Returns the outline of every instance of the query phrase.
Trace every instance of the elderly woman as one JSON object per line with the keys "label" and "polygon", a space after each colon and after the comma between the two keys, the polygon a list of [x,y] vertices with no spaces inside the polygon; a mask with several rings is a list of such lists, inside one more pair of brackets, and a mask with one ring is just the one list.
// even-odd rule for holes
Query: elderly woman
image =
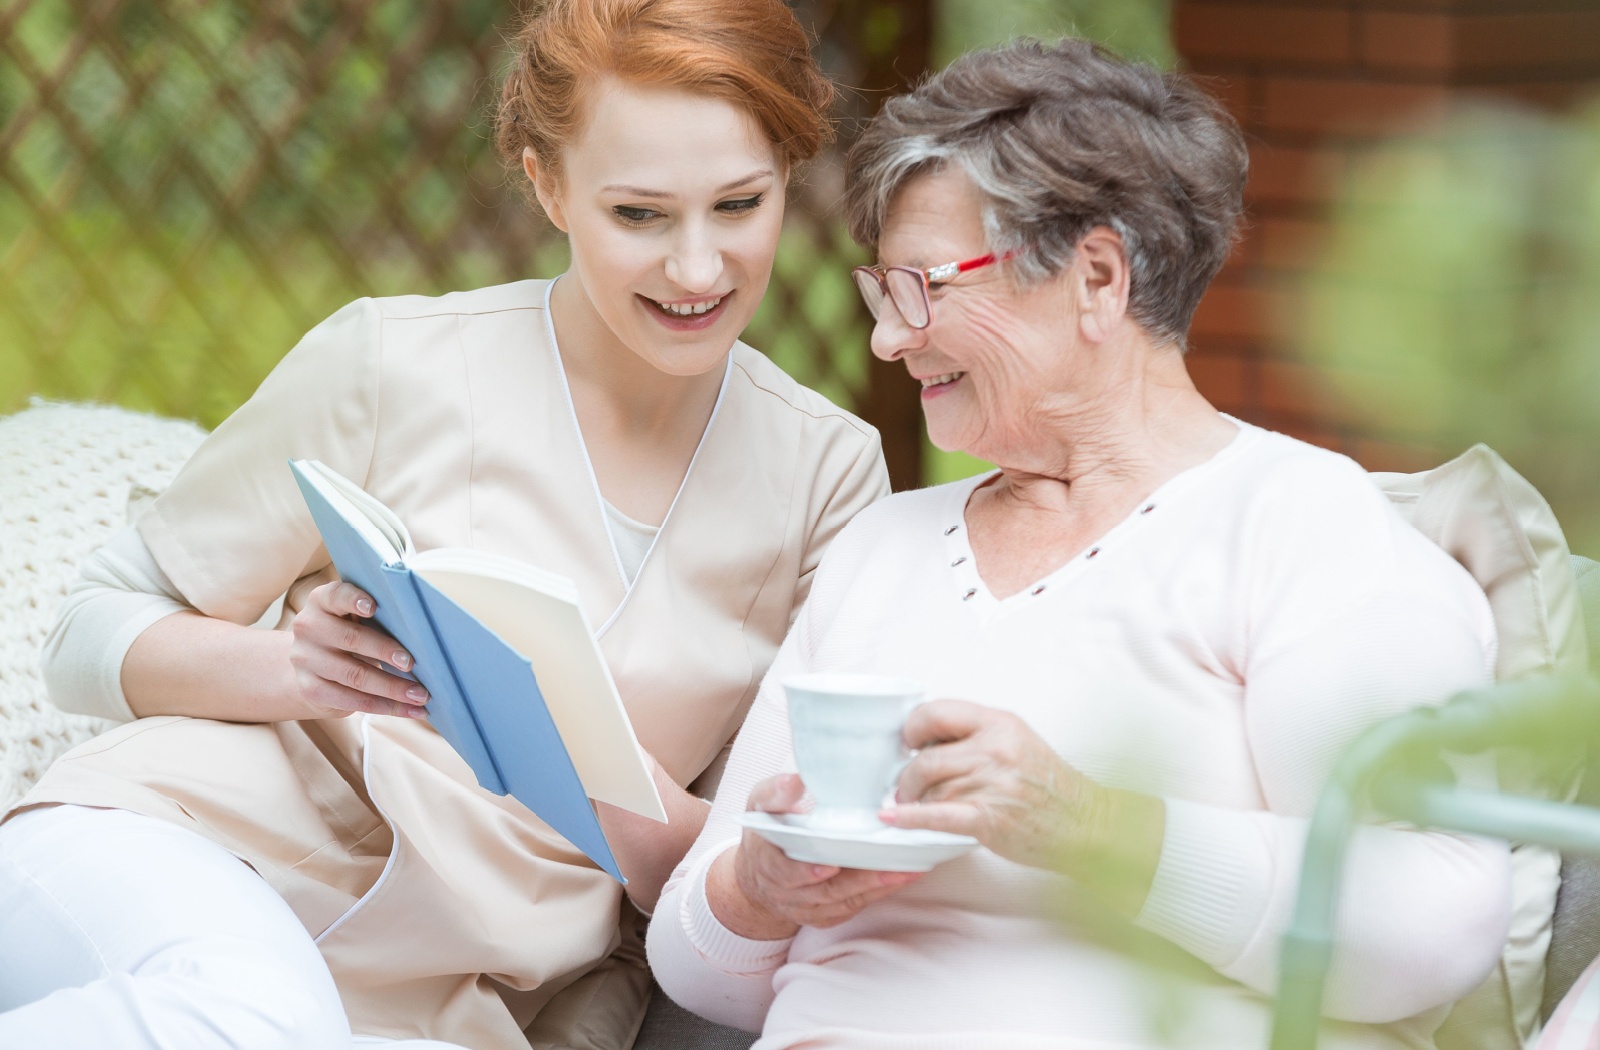
{"label": "elderly woman", "polygon": [[[1351,460],[1222,415],[1196,391],[1184,366],[1185,334],[1202,293],[1227,256],[1240,211],[1247,155],[1238,127],[1193,83],[1074,41],[1021,44],[969,55],[882,111],[849,159],[852,232],[882,260],[857,278],[877,319],[871,349],[918,381],[931,440],[1000,464],[994,473],[881,501],[856,517],[832,547],[740,734],[710,820],[661,899],[648,938],[654,972],[674,999],[715,1020],[765,1031],[758,1047],[1261,1047],[1308,816],[1340,749],[1375,721],[1488,679],[1496,643],[1486,599],[1464,570],[1402,521]],[[1353,846],[1329,995],[1327,1047],[1427,1047],[1445,1008],[1493,969],[1509,923],[1509,853],[1502,844],[1385,827]],[[799,863],[735,821],[746,807],[780,814],[803,809],[780,682],[803,671],[877,672],[921,679],[932,697],[904,726],[914,758],[881,818],[897,828],[969,833],[982,847],[920,876]],[[1164,940],[1187,965],[1156,982],[1140,961]]]}

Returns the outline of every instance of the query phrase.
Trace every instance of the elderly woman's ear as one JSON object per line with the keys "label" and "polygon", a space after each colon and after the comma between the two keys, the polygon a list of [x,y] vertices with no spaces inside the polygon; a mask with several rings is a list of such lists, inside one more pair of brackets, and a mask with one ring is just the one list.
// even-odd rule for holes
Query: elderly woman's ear
{"label": "elderly woman's ear", "polygon": [[1077,316],[1080,336],[1087,342],[1097,345],[1111,341],[1127,321],[1130,272],[1124,240],[1116,231],[1106,226],[1096,226],[1086,233],[1076,247],[1072,263],[1066,270]]}

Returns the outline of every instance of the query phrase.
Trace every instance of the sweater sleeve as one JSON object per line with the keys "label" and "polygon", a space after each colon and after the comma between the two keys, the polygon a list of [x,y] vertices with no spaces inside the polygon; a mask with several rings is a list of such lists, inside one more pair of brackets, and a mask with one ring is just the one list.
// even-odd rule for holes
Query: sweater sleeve
{"label": "sweater sleeve", "polygon": [[119,531],[85,561],[62,606],[42,649],[42,671],[51,700],[64,711],[125,722],[135,719],[121,688],[121,665],[132,643],[147,627],[169,615],[190,609],[155,561],[135,528],[130,526]]}
{"label": "sweater sleeve", "polygon": [[[174,613],[194,611],[157,563],[135,527],[129,526],[113,534],[104,545],[85,560],[42,647],[41,666],[50,699],[64,711],[123,722],[136,719],[121,688],[121,667],[134,641],[154,623]],[[276,624],[283,602],[279,599],[254,626],[267,628]]]}
{"label": "sweater sleeve", "polygon": [[765,778],[795,770],[780,680],[807,669],[809,622],[817,601],[806,603],[764,680],[745,723],[735,741],[718,793],[699,838],[666,884],[649,930],[647,945],[651,969],[665,992],[683,1007],[719,1023],[759,1032],[774,995],[773,976],[786,959],[791,940],[759,941],[743,938],[727,929],[715,916],[706,895],[706,875],[715,858],[739,844],[742,831],[736,820],[745,811],[750,790]]}
{"label": "sweater sleeve", "polygon": [[[1293,910],[1310,813],[1339,756],[1366,728],[1394,715],[1488,682],[1494,658],[1492,627],[1483,595],[1454,564],[1419,573],[1378,557],[1387,581],[1327,615],[1297,618],[1288,632],[1263,624],[1245,675],[1244,718],[1266,809],[1252,812],[1169,798],[1162,856],[1139,923],[1171,940],[1229,977],[1268,995],[1276,989],[1279,942]],[[1336,921],[1335,948],[1323,1012],[1336,1019],[1376,1024],[1399,1020],[1451,1002],[1475,988],[1496,964],[1510,923],[1510,853],[1505,843],[1397,827],[1363,827],[1351,842]]]}

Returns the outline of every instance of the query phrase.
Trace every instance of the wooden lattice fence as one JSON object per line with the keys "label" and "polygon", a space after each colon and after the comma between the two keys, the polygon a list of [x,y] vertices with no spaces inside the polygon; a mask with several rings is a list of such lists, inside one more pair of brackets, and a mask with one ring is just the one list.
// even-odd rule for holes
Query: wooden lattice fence
{"label": "wooden lattice fence", "polygon": [[[118,402],[215,424],[244,398],[301,333],[344,302],[362,295],[441,291],[560,272],[565,243],[527,208],[492,152],[489,119],[515,6],[483,0],[0,0],[0,413],[18,407],[29,394]],[[848,283],[847,269],[859,256],[837,221],[838,165],[837,154],[818,163],[796,192],[772,291],[748,337],[805,381],[871,415],[915,405],[914,390],[874,391],[865,348],[867,325]],[[889,89],[926,67],[927,2],[796,1],[797,12],[818,31],[825,64],[843,82]],[[914,480],[917,440],[901,420],[889,439],[902,482]],[[847,94],[843,138],[878,97],[870,89]]]}

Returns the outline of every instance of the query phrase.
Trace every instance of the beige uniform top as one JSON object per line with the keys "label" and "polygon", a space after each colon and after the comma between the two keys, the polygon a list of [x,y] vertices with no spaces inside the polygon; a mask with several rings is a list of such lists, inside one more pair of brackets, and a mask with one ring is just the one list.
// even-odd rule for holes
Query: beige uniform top
{"label": "beige uniform top", "polygon": [[[250,624],[287,588],[291,613],[332,570],[286,461],[316,457],[366,488],[405,521],[419,549],[448,545],[498,552],[573,577],[641,742],[680,785],[702,773],[738,728],[827,544],[856,511],[888,492],[876,431],[792,380],[750,347],[734,345],[719,401],[683,485],[632,587],[625,583],[569,396],[546,307],[548,282],[528,281],[445,296],[358,300],[315,328],[212,436],[138,524],[154,558],[191,604],[208,615]],[[436,1038],[485,1049],[528,1046],[520,1030],[549,997],[604,957],[616,943],[620,887],[518,802],[480,790],[467,766],[425,722],[360,715],[344,719],[250,725],[171,717],[139,719],[93,740],[59,760],[20,806],[65,802],[131,809],[200,830],[253,866],[287,901],[320,944],[357,1032]]]}

